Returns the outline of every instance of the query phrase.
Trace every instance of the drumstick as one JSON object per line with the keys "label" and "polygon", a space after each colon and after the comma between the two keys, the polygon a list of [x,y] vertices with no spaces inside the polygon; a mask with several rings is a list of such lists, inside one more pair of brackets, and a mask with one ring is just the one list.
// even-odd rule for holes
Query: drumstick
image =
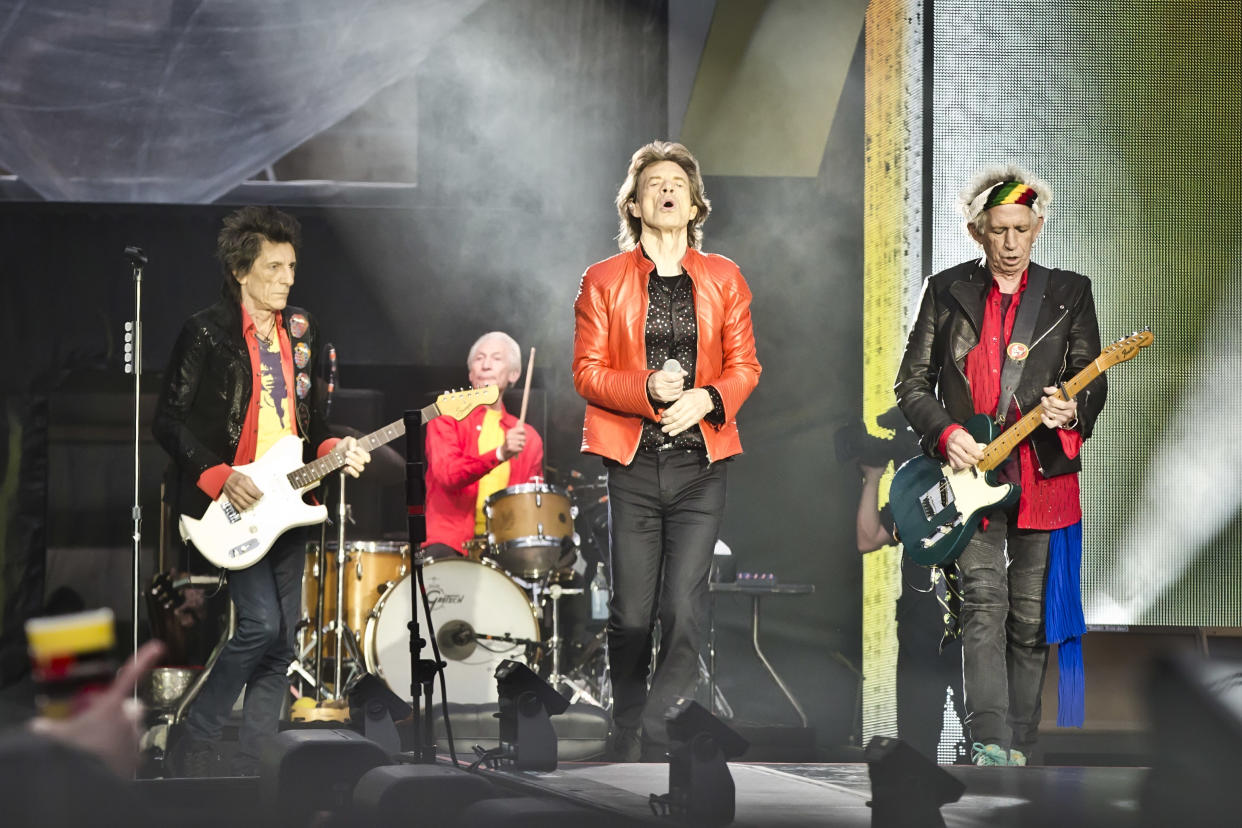
{"label": "drumstick", "polygon": [[520,414],[518,421],[519,424],[524,424],[527,411],[532,372],[536,349],[532,345],[530,352],[527,368]]}

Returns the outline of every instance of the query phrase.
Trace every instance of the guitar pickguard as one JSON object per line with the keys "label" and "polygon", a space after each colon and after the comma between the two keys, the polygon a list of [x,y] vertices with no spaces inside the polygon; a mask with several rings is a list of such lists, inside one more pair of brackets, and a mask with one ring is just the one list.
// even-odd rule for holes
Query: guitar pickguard
{"label": "guitar pickguard", "polygon": [[899,537],[912,561],[925,566],[940,565],[954,560],[965,546],[981,516],[991,509],[1008,505],[1016,500],[1019,490],[1013,483],[996,485],[994,475],[981,473],[973,467],[954,471],[950,466],[925,457],[909,460],[899,468],[890,491],[890,500]]}
{"label": "guitar pickguard", "polygon": [[230,524],[236,523],[241,520],[241,514],[232,503],[222,497],[220,504],[221,509]]}
{"label": "guitar pickguard", "polygon": [[[919,498],[920,505],[929,521],[933,521],[945,510],[951,508],[955,500],[954,493],[946,477],[941,476],[938,481],[925,491]],[[957,511],[954,507],[952,517],[957,517]]]}

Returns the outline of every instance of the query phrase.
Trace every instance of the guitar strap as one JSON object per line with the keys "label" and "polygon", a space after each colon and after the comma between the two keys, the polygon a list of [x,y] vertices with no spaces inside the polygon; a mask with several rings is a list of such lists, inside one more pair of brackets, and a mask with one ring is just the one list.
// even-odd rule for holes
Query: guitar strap
{"label": "guitar strap", "polygon": [[1049,279],[1049,269],[1033,265],[1029,268],[1026,288],[1023,293],[1024,300],[1019,305],[1001,374],[1001,391],[995,418],[998,427],[1004,429],[1012,397],[1018,384],[1028,356],[1037,318]]}

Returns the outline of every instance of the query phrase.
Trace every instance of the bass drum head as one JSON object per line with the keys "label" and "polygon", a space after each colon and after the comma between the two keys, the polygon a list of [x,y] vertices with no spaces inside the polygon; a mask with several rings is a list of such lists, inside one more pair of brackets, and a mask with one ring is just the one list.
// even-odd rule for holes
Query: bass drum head
{"label": "bass drum head", "polygon": [[[497,702],[495,669],[505,658],[527,663],[525,646],[498,641],[473,641],[473,633],[537,640],[539,635],[538,625],[528,596],[510,577],[492,567],[464,559],[432,560],[424,566],[424,578],[435,634],[445,663],[448,702],[476,704]],[[386,591],[367,624],[363,643],[368,670],[382,678],[399,697],[411,702],[409,632],[407,625],[411,618],[411,572]],[[420,633],[427,638],[423,615],[420,607]],[[433,658],[429,644],[422,658]]]}

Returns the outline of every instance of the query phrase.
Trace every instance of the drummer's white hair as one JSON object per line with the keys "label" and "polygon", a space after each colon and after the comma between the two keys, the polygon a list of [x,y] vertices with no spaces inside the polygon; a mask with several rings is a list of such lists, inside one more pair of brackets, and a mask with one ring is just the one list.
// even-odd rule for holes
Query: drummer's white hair
{"label": "drummer's white hair", "polygon": [[1025,184],[1035,190],[1037,197],[1030,207],[1036,218],[1045,216],[1048,205],[1052,199],[1052,189],[1048,183],[1016,164],[999,164],[989,166],[978,170],[959,194],[957,201],[958,207],[968,222],[980,231],[985,230],[986,212],[982,209],[988,194],[998,183],[1016,181]]}
{"label": "drummer's white hair", "polygon": [[484,334],[477,339],[468,351],[467,368],[469,368],[477,352],[484,342],[494,338],[500,340],[505,347],[508,359],[508,364],[511,370],[516,371],[520,375],[522,369],[521,350],[519,344],[507,333],[500,331],[493,331]]}

